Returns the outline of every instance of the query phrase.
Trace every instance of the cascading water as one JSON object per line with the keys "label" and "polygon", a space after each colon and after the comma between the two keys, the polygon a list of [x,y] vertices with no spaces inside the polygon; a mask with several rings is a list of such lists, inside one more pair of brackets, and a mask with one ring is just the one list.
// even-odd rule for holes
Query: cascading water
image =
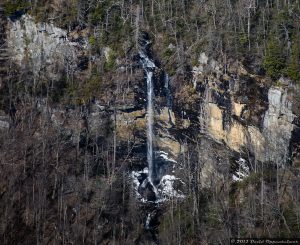
{"label": "cascading water", "polygon": [[[174,189],[173,184],[176,183],[184,184],[180,179],[170,174],[173,170],[173,166],[177,163],[174,159],[170,158],[168,153],[163,151],[155,144],[154,121],[154,107],[155,97],[154,93],[155,71],[157,67],[151,58],[150,43],[146,33],[140,41],[140,48],[139,57],[145,74],[145,78],[147,86],[147,134],[147,163],[148,167],[144,166],[143,170],[132,171],[133,188],[134,188],[137,198],[144,204],[143,211],[145,214],[144,226],[147,231],[152,234],[154,243],[157,244],[157,235],[158,217],[160,214],[160,203],[164,202],[173,198],[183,198],[185,197],[181,192]],[[172,97],[169,85],[169,78],[166,72],[164,75],[164,92],[166,99],[166,105],[168,109],[169,116],[169,120],[171,123],[172,101]]]}
{"label": "cascading water", "polygon": [[154,173],[153,154],[153,135],[154,137],[153,130],[153,82],[152,84],[153,72],[151,71],[147,71],[147,99],[148,97],[147,112],[148,115],[147,120],[147,158],[149,170],[149,180],[152,185],[153,183],[154,177]]}
{"label": "cascading water", "polygon": [[154,182],[155,182],[156,174],[154,161],[153,156],[153,141],[154,137],[153,128],[154,117],[153,112],[153,73],[156,66],[155,66],[154,62],[150,59],[146,53],[149,44],[148,40],[144,45],[143,51],[140,52],[140,56],[142,64],[146,74],[147,84],[147,150],[148,172],[148,180],[149,182],[152,186],[155,193],[156,195],[156,190]]}

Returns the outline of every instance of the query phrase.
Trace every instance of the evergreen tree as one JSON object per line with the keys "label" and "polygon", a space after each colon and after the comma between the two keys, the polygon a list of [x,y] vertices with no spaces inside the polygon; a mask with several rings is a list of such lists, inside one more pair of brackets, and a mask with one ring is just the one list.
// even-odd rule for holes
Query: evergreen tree
{"label": "evergreen tree", "polygon": [[269,42],[267,48],[266,56],[265,56],[263,65],[266,71],[268,76],[269,76],[273,79],[278,79],[282,72],[285,67],[285,58],[282,51],[281,45],[279,41],[273,37],[272,37]]}
{"label": "evergreen tree", "polygon": [[300,81],[300,58],[299,60],[300,54],[300,49],[299,42],[295,42],[292,47],[291,56],[290,56],[286,71],[286,73],[291,79],[296,81]]}

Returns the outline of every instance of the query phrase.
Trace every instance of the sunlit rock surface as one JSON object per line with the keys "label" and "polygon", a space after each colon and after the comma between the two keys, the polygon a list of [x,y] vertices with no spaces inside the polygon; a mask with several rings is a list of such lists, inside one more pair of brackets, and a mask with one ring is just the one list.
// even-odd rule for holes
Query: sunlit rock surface
{"label": "sunlit rock surface", "polygon": [[256,91],[261,97],[252,98],[252,92],[247,91],[248,87],[243,85],[242,81],[237,81],[233,75],[223,74],[223,80],[210,73],[213,71],[220,74],[220,69],[217,61],[208,58],[205,54],[201,53],[199,60],[199,66],[194,67],[193,74],[194,87],[200,89],[200,94],[203,99],[200,106],[199,114],[200,132],[206,132],[216,140],[220,142],[224,142],[233,150],[239,152],[244,152],[246,148],[254,155],[256,160],[263,162],[277,163],[281,165],[289,161],[289,145],[294,127],[293,122],[296,116],[292,113],[294,88],[287,79],[284,80],[283,87],[267,87],[262,88],[259,84],[263,82],[260,77],[250,74],[241,64],[236,70],[239,74],[246,77],[247,81],[252,83],[251,87],[255,83],[258,88],[252,88],[256,90],[260,89],[260,92]]}
{"label": "sunlit rock surface", "polygon": [[65,67],[74,72],[77,68],[77,60],[80,52],[82,52],[88,45],[83,40],[83,45],[69,40],[67,31],[59,28],[51,23],[39,23],[34,20],[34,18],[26,14],[19,19],[14,21],[10,20],[8,22],[8,47],[11,51],[11,58],[15,61],[22,67],[31,66],[36,77],[42,69],[46,69],[51,79],[60,79],[59,75]]}
{"label": "sunlit rock surface", "polygon": [[295,117],[295,116],[292,112],[292,103],[291,96],[286,89],[271,87],[268,93],[269,108],[265,115],[263,125],[263,131],[265,138],[266,136],[267,147],[265,150],[266,155],[265,158],[266,161],[270,161],[275,163],[281,165],[285,164],[289,157],[289,143],[291,138],[293,127],[294,127],[292,123]]}

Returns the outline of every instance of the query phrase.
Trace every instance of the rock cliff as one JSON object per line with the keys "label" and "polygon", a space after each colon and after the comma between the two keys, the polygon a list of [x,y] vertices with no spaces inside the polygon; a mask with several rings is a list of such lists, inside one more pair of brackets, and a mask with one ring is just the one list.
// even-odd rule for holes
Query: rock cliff
{"label": "rock cliff", "polygon": [[[265,204],[262,196],[272,194],[274,170],[277,169],[277,179],[288,174],[294,180],[300,164],[300,87],[289,79],[282,77],[275,82],[264,74],[258,74],[237,59],[225,61],[198,50],[198,59],[192,68],[187,65],[176,69],[172,74],[168,74],[157,43],[149,41],[148,55],[155,63],[153,70],[153,87],[154,91],[153,108],[153,145],[158,178],[156,186],[161,196],[159,200],[155,199],[157,194],[145,180],[149,172],[147,160],[147,86],[138,46],[130,45],[125,48],[124,55],[116,55],[116,47],[104,45],[93,55],[89,27],[67,31],[56,26],[54,22],[44,23],[25,13],[18,18],[1,18],[0,37],[0,94],[4,97],[0,99],[1,167],[6,173],[0,183],[0,198],[12,201],[0,204],[0,210],[6,210],[2,217],[0,235],[6,234],[6,245],[24,239],[28,243],[52,243],[56,241],[109,244],[118,232],[124,244],[141,240],[158,242],[156,236],[169,220],[168,205],[193,205],[193,216],[202,215],[218,226],[220,217],[206,216],[205,211],[226,207],[224,218],[228,223],[232,222],[232,234],[237,234],[238,224],[237,213],[229,214],[229,207],[239,209],[252,189],[261,188],[261,206]],[[287,203],[294,187],[290,187],[283,195],[280,206]],[[138,38],[144,38],[148,31],[136,30]],[[284,180],[280,186],[277,181],[277,192],[288,185]],[[191,219],[186,213],[183,219],[188,227]],[[171,217],[181,219],[181,210]],[[14,229],[23,231],[13,238]],[[295,167],[294,171],[284,171],[289,166]],[[268,172],[265,180],[259,172]],[[226,197],[219,201],[220,192]],[[26,231],[37,236],[27,236]],[[209,199],[214,205],[208,206]],[[172,42],[167,46],[172,49]]]}

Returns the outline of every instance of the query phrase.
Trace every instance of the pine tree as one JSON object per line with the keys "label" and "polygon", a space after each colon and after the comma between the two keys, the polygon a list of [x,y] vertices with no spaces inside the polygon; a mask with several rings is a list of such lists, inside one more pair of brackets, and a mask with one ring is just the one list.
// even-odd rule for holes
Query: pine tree
{"label": "pine tree", "polygon": [[263,65],[266,71],[267,75],[271,77],[273,80],[278,79],[282,72],[285,67],[285,58],[282,51],[281,45],[279,41],[273,37],[272,37],[269,42],[267,48],[266,56],[265,56]]}
{"label": "pine tree", "polygon": [[291,55],[287,66],[286,73],[292,80],[296,81],[300,81],[300,47],[299,42],[295,42],[292,47]]}

